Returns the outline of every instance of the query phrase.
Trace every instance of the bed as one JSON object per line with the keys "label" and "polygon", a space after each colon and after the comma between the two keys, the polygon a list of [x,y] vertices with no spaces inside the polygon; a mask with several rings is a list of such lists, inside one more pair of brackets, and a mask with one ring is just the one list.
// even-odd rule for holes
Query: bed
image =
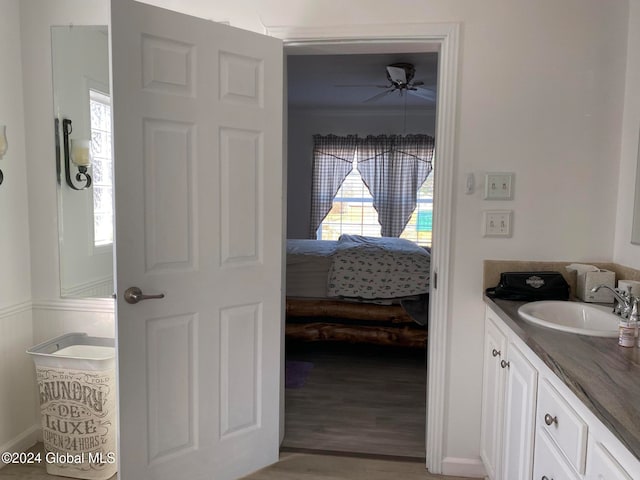
{"label": "bed", "polygon": [[286,310],[287,314],[286,334],[288,340],[317,341],[326,340],[417,347],[424,347],[427,336],[430,251],[404,239],[342,235],[337,241],[317,240],[287,240]]}

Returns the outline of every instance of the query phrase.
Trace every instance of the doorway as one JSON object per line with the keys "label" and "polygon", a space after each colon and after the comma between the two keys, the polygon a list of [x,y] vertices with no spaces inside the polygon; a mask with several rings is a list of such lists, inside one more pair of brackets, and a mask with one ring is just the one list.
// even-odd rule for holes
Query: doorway
{"label": "doorway", "polygon": [[[340,27],[328,28],[280,27],[267,28],[267,33],[284,40],[286,52],[294,48],[300,53],[358,53],[376,51],[383,54],[391,49],[396,51],[401,43],[403,51],[438,51],[440,58],[438,77],[438,109],[436,113],[438,154],[440,165],[435,187],[440,193],[432,221],[438,227],[434,232],[433,244],[437,248],[432,257],[431,272],[434,281],[429,309],[429,344],[427,368],[428,386],[427,390],[426,465],[432,473],[441,473],[444,451],[446,366],[449,308],[448,310],[450,251],[449,239],[452,227],[453,179],[458,58],[459,24],[416,24],[399,27],[391,25]],[[284,404],[281,404],[281,417],[284,418]]]}
{"label": "doorway", "polygon": [[[287,316],[285,350],[285,435],[281,448],[411,458],[424,463],[425,453],[426,346],[424,341],[410,344],[390,338],[403,328],[425,331],[426,316],[400,324],[381,320],[372,321],[366,314],[343,319],[339,310],[334,316],[314,317]],[[313,140],[314,135],[366,138],[370,141],[433,142],[435,130],[438,52],[405,52],[400,44],[395,51],[340,54],[299,55],[295,48],[287,51],[288,133],[288,239],[307,239],[309,230]],[[380,236],[380,226],[371,195],[358,170],[358,154],[352,160],[351,169],[334,198],[333,207],[321,224],[316,237],[324,245],[337,241],[341,234]],[[432,148],[415,150],[422,153],[425,169],[420,180],[416,206],[400,237],[421,245],[427,271],[432,231],[434,161]],[[321,329],[330,336],[321,341],[303,341],[292,329]],[[288,279],[287,296],[310,295],[318,302],[331,301],[320,291],[303,292]],[[290,277],[300,275],[300,284],[317,280],[315,270],[307,275],[297,264],[289,269]],[[404,79],[395,84],[390,74],[398,71]],[[428,290],[425,284],[422,301],[426,307]],[[298,256],[289,256],[290,262],[298,262]],[[348,331],[349,338],[335,339]],[[398,299],[384,301],[398,305]]]}

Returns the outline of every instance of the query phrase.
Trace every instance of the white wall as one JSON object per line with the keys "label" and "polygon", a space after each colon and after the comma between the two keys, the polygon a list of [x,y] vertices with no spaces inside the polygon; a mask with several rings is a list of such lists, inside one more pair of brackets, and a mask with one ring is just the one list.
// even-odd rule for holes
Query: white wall
{"label": "white wall", "polygon": [[[0,187],[0,219],[3,225],[0,240],[0,379],[0,451],[18,451],[33,445],[38,435],[37,401],[33,361],[24,352],[37,342],[67,331],[84,331],[97,334],[113,331],[113,314],[102,304],[89,301],[80,306],[58,301],[60,289],[58,273],[56,192],[53,132],[53,105],[51,93],[50,24],[67,24],[71,21],[107,24],[107,1],[48,2],[31,0],[2,0],[2,14],[0,18],[0,60],[0,124],[6,124],[9,146],[7,154],[0,164],[6,179]],[[73,17],[61,14],[60,9],[75,13]]]}
{"label": "white wall", "polygon": [[312,135],[317,134],[328,134],[345,135],[352,134],[365,135],[417,133],[435,135],[435,111],[407,111],[406,131],[404,127],[404,116],[402,111],[390,111],[382,109],[289,109],[288,116],[287,215],[287,238],[308,238],[309,227],[313,142]]}
{"label": "white wall", "polygon": [[[461,22],[462,28],[457,135],[452,250],[450,333],[445,454],[451,465],[461,459],[478,460],[479,449],[482,329],[482,259],[576,260],[581,261],[612,260],[616,225],[626,220],[615,216],[620,168],[620,136],[623,108],[628,15],[628,0],[542,0],[538,1],[486,0],[481,2],[422,0],[354,0],[347,2],[340,0],[239,0],[234,2],[202,0],[147,0],[153,4],[217,20],[227,20],[235,26],[261,32],[263,28],[286,25],[310,27],[428,22]],[[508,208],[514,210],[514,236],[509,239],[482,239],[481,234],[482,209]],[[482,201],[483,174],[488,171],[515,172],[515,200],[508,202]],[[466,173],[477,173],[478,189],[474,195],[463,194]]]}
{"label": "white wall", "polygon": [[13,451],[30,445],[36,437],[33,428],[36,421],[35,412],[35,386],[33,382],[33,363],[24,351],[33,345],[31,306],[31,285],[29,243],[27,185],[22,77],[20,52],[19,0],[3,0],[0,18],[0,62],[2,66],[0,76],[0,125],[7,125],[8,152],[0,162],[0,168],[4,175],[4,181],[0,187],[0,325],[0,451]]}
{"label": "white wall", "polygon": [[[3,55],[11,55],[7,62],[12,68],[3,68],[0,77],[0,116],[5,112],[3,101],[15,103],[15,107],[7,109],[16,122],[15,137],[10,133],[10,155],[18,155],[19,162],[13,162],[11,177],[22,177],[18,192],[13,192],[11,202],[0,200],[0,218],[10,218],[7,234],[0,235],[0,264],[11,266],[0,274],[0,353],[9,344],[11,353],[22,360],[21,370],[9,371],[11,367],[0,360],[0,451],[14,451],[31,445],[39,434],[33,361],[22,352],[36,343],[63,333],[81,331],[100,336],[114,336],[113,302],[85,300],[60,300],[55,156],[54,151],[53,110],[50,25],[108,24],[108,2],[104,0],[2,0],[3,12],[0,17],[1,61]],[[14,303],[25,302],[17,315],[3,317],[4,292],[12,293]],[[2,373],[6,371],[13,378],[19,372],[21,383],[15,382],[10,395],[4,395],[4,388],[12,384]],[[13,439],[6,439],[4,425],[10,426]],[[6,206],[11,208],[6,216],[2,211]],[[4,190],[3,184],[0,188],[0,198]],[[11,133],[14,129],[7,119]],[[11,333],[5,333],[5,324]]]}
{"label": "white wall", "polygon": [[640,245],[630,244],[635,190],[640,187],[636,186],[637,170],[640,162],[638,145],[640,132],[640,59],[636,53],[637,47],[640,43],[640,0],[630,0],[630,8],[628,42],[628,50],[630,54],[627,59],[626,86],[624,104],[624,118],[622,128],[622,140],[618,196],[614,258],[615,262],[635,268],[640,268]]}

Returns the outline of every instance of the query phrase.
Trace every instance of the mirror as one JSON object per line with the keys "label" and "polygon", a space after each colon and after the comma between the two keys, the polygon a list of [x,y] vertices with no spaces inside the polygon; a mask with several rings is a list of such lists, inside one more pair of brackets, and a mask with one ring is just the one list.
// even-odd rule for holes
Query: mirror
{"label": "mirror", "polygon": [[113,280],[113,166],[111,150],[111,106],[109,88],[108,26],[55,26],[51,28],[52,48],[54,118],[52,124],[55,128],[56,140],[55,158],[56,162],[61,297],[111,297],[114,291]]}
{"label": "mirror", "polygon": [[640,139],[639,141],[638,154],[636,171],[635,194],[635,199],[633,213],[633,222],[631,243],[634,244],[640,245]]}

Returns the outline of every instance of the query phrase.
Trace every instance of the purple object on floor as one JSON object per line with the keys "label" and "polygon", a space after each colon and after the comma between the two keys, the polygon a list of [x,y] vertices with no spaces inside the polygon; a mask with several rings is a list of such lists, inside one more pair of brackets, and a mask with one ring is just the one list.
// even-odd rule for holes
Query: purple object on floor
{"label": "purple object on floor", "polygon": [[313,363],[300,361],[285,361],[285,388],[299,388],[303,387],[313,366]]}

